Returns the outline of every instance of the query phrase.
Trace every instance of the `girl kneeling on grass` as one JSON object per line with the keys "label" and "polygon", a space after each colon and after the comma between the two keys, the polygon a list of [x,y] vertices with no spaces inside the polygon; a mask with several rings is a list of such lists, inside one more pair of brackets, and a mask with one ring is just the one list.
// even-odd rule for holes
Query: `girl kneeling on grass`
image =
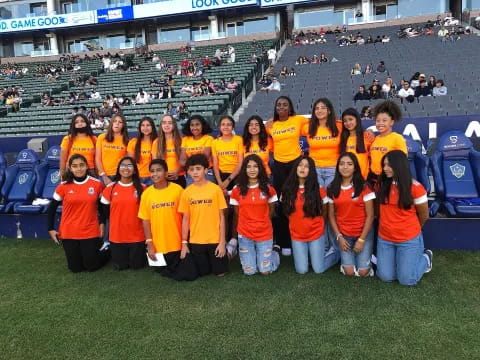
{"label": "girl kneeling on grass", "polygon": [[315,273],[322,273],[338,262],[340,256],[338,251],[332,247],[326,252],[325,222],[322,214],[326,214],[326,208],[327,198],[325,189],[319,185],[315,168],[315,163],[312,158],[305,156],[301,156],[295,163],[284,185],[281,199],[284,211],[289,218],[289,225],[292,241],[292,246],[295,268],[298,273],[303,274],[307,272],[309,267],[308,255]]}
{"label": "girl kneeling on grass", "polygon": [[[104,218],[100,215],[100,222],[98,207],[103,188],[102,182],[87,175],[88,167],[87,160],[82,154],[73,154],[68,161],[68,168],[65,174],[65,181],[58,185],[48,209],[48,230],[51,238],[58,244],[62,243],[65,253],[68,267],[72,272],[95,271],[102,267],[108,260],[110,252],[103,252],[99,251],[102,244],[101,238],[104,232]],[[60,202],[63,204],[59,232],[54,229],[55,214]]]}
{"label": "girl kneeling on grass", "polygon": [[258,272],[266,276],[278,268],[280,260],[279,252],[273,250],[273,233],[271,219],[275,210],[275,204],[277,197],[275,190],[269,183],[269,179],[260,157],[252,153],[246,157],[242,164],[237,180],[237,185],[233,188],[230,198],[230,204],[234,207],[234,212],[232,228],[233,238],[238,238],[239,246],[239,254],[244,274],[252,275]]}
{"label": "girl kneeling on grass", "polygon": [[329,204],[329,219],[332,229],[336,236],[341,252],[341,272],[348,276],[373,276],[370,260],[373,248],[373,233],[374,205],[375,193],[365,184],[357,157],[352,152],[346,152],[341,154],[336,167],[335,177],[327,189]]}
{"label": "girl kneeling on grass", "polygon": [[113,183],[110,183],[103,191],[100,203],[104,204],[103,209],[106,217],[109,213],[109,221],[110,246],[113,266],[118,270],[130,269],[139,269],[144,267],[146,263],[145,246],[145,236],[142,225],[142,221],[137,217],[140,200],[140,198],[145,186],[141,184],[138,169],[134,159],[130,157],[125,157],[120,160]]}
{"label": "girl kneeling on grass", "polygon": [[395,150],[388,153],[382,158],[383,170],[379,180],[379,189],[377,194],[379,205],[379,225],[377,251],[377,274],[380,279],[387,282],[398,280],[403,285],[416,285],[425,272],[431,272],[433,252],[424,248],[423,237],[421,229],[428,218],[428,201],[426,191],[422,185],[412,178],[407,157],[402,150]]}

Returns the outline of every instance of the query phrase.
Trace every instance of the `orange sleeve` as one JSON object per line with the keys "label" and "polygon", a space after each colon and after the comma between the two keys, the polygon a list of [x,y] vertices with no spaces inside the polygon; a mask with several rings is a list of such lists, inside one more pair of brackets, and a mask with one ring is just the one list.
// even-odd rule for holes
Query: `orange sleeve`
{"label": "orange sleeve", "polygon": [[135,151],[135,146],[137,142],[137,138],[135,138],[131,139],[128,143],[127,148],[127,152],[130,153],[134,153]]}
{"label": "orange sleeve", "polygon": [[159,157],[158,150],[158,138],[154,140],[152,144],[152,148],[151,152],[152,154],[152,158],[157,158]]}

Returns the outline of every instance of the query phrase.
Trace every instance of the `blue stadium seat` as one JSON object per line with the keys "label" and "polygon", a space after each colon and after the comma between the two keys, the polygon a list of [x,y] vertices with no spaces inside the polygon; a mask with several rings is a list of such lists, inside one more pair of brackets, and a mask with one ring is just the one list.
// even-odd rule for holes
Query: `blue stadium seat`
{"label": "blue stadium seat", "polygon": [[410,165],[410,169],[413,177],[425,187],[427,193],[430,193],[431,187],[428,175],[429,163],[429,158],[422,153],[422,145],[409,136],[404,136],[407,145],[408,151],[408,158]]}
{"label": "blue stadium seat", "polygon": [[[36,182],[34,188],[34,193],[37,198],[52,200],[54,191],[60,182],[59,168],[60,154],[60,146],[52,146],[47,152],[40,165],[35,168]],[[48,205],[17,204],[13,207],[15,213],[25,214],[40,213],[46,212]]]}
{"label": "blue stadium seat", "polygon": [[3,185],[4,182],[5,172],[7,166],[7,162],[5,157],[3,153],[0,152],[0,190]]}
{"label": "blue stadium seat", "polygon": [[8,213],[12,211],[15,204],[24,204],[30,202],[34,197],[34,193],[33,189],[36,181],[35,169],[39,162],[38,155],[33,151],[29,149],[24,149],[19,152],[15,164],[9,167],[5,171],[5,180],[1,190],[4,201],[0,206],[0,212]]}
{"label": "blue stadium seat", "polygon": [[461,131],[453,131],[445,134],[440,138],[437,148],[431,159],[436,191],[448,215],[455,217],[480,217],[480,153],[474,150],[472,143]]}

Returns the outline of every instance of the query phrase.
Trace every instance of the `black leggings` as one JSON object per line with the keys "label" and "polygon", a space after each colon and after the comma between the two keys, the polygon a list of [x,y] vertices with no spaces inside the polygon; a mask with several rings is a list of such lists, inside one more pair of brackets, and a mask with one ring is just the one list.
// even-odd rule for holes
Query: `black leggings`
{"label": "black leggings", "polygon": [[[278,203],[276,216],[272,219],[274,232],[275,243],[279,245],[282,248],[291,248],[291,241],[288,217],[284,215],[281,203]],[[293,169],[293,165],[297,159],[292,160],[292,161],[285,163],[275,160],[272,169],[273,181],[273,185],[277,193],[279,199],[281,195],[283,186],[288,176]]]}
{"label": "black leggings", "polygon": [[77,240],[73,239],[62,239],[62,243],[66,257],[68,267],[70,271],[75,272],[88,271],[92,272],[97,270],[104,266],[110,257],[110,252],[100,252],[99,250],[103,242],[98,238],[92,238],[90,239]]}

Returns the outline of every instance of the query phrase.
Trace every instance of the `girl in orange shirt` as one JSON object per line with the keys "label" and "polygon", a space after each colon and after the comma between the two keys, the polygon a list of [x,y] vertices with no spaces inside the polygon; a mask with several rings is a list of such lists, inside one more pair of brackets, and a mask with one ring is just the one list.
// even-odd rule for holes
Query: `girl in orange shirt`
{"label": "girl in orange shirt", "polygon": [[309,156],[315,160],[317,177],[320,185],[326,188],[333,179],[335,174],[335,166],[340,153],[340,136],[342,129],[342,123],[336,120],[336,115],[332,104],[327,98],[322,98],[315,101],[312,107],[312,114],[308,125],[305,125],[302,131],[302,135],[307,136],[307,140],[309,145]]}
{"label": "girl in orange shirt", "polygon": [[373,233],[374,205],[375,193],[366,185],[361,173],[359,163],[355,154],[350,152],[346,152],[341,154],[337,163],[335,176],[327,190],[329,205],[329,219],[331,227],[336,236],[341,252],[341,272],[348,276],[374,276],[370,261],[374,244]]}
{"label": "girl in orange shirt", "polygon": [[110,247],[113,264],[116,270],[133,269],[139,269],[144,267],[146,263],[145,246],[145,237],[142,225],[142,221],[137,216],[140,202],[140,198],[145,186],[141,184],[138,169],[133,158],[129,157],[124,157],[119,162],[113,183],[109,184],[104,190],[101,198],[102,208],[105,214],[105,218],[109,214],[109,223]]}
{"label": "girl in orange shirt", "polygon": [[159,136],[153,143],[153,159],[164,159],[167,163],[169,171],[167,175],[167,180],[177,184],[184,188],[186,187],[186,182],[184,168],[186,160],[185,156],[182,157],[181,144],[182,140],[177,125],[176,120],[171,115],[167,114],[162,117],[158,131]]}
{"label": "girl in orange shirt", "polygon": [[[108,260],[110,252],[103,252],[99,250],[102,243],[100,238],[103,236],[105,220],[102,213],[98,211],[99,199],[103,189],[103,184],[99,180],[89,176],[87,160],[82,154],[73,154],[68,161],[68,168],[65,174],[65,181],[58,185],[49,206],[47,218],[49,235],[55,243],[63,245],[68,267],[71,272],[95,271],[102,267]],[[57,209],[60,203],[63,204],[59,230],[58,232],[53,228]]]}
{"label": "girl in orange shirt", "polygon": [[423,186],[412,178],[407,156],[400,150],[394,150],[386,154],[382,159],[383,169],[379,181],[379,190],[377,194],[379,205],[379,223],[377,253],[377,274],[380,279],[387,282],[398,280],[400,284],[412,286],[417,284],[423,274],[431,271],[433,254],[431,250],[424,249],[423,237],[421,229],[428,218],[428,204],[427,193]]}
{"label": "girl in orange shirt", "polygon": [[245,124],[243,132],[244,155],[245,157],[251,154],[257,154],[261,159],[265,168],[267,175],[271,176],[271,171],[269,166],[270,154],[273,150],[273,142],[271,138],[269,138],[262,118],[257,115],[252,115]]}
{"label": "girl in orange shirt", "polygon": [[97,141],[95,161],[99,176],[106,186],[107,185],[112,182],[113,178],[116,174],[116,172],[120,159],[126,155],[129,138],[128,137],[127,125],[125,117],[121,114],[117,114],[112,117],[106,133],[99,134]]}
{"label": "girl in orange shirt", "polygon": [[313,159],[306,156],[302,156],[294,163],[294,169],[290,174],[284,186],[281,201],[286,215],[289,216],[289,226],[292,239],[292,245],[293,255],[296,272],[302,274],[308,272],[309,266],[309,255],[312,267],[315,273],[322,273],[338,262],[340,256],[338,251],[333,246],[326,252],[326,243],[324,214],[326,214],[326,203],[328,202],[325,189],[319,185],[315,168],[315,163]]}
{"label": "girl in orange shirt", "polygon": [[137,136],[129,141],[128,148],[128,156],[134,158],[138,167],[140,176],[142,183],[149,185],[151,184],[149,165],[152,159],[152,146],[153,142],[157,137],[157,132],[152,118],[145,116],[139,123]]}
{"label": "girl in orange shirt", "polygon": [[[209,134],[213,131],[211,127],[201,115],[192,115],[182,127],[182,133],[186,136],[182,139],[181,152],[181,158],[188,159],[192,154],[202,153],[206,156],[210,163],[210,167],[206,175],[206,179],[214,183],[215,183],[215,177],[213,173],[211,159],[211,149],[213,138]],[[187,186],[193,183],[192,177],[187,172],[186,181]]]}
{"label": "girl in orange shirt", "polygon": [[96,138],[93,133],[90,122],[86,116],[82,114],[76,114],[72,119],[69,130],[68,135],[63,138],[61,143],[60,162],[59,168],[62,179],[64,176],[67,162],[71,156],[78,153],[82,155],[87,159],[88,171],[89,175],[94,176],[95,174],[95,152]]}
{"label": "girl in orange shirt", "polygon": [[342,114],[342,118],[343,128],[340,137],[340,153],[349,152],[355,154],[358,161],[363,178],[366,179],[368,175],[370,166],[369,157],[369,151],[371,143],[371,137],[368,133],[364,131],[362,126],[360,116],[357,110],[353,108],[347,108]]}

